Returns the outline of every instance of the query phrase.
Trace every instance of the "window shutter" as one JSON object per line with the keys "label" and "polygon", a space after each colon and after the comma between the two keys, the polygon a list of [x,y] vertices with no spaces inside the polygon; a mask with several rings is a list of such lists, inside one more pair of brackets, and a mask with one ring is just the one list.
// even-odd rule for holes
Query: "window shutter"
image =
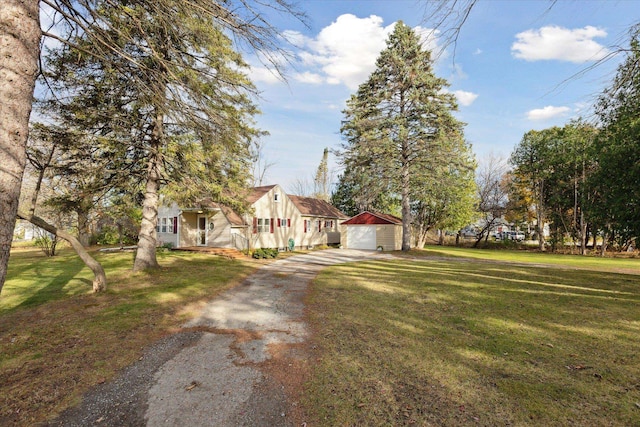
{"label": "window shutter", "polygon": [[178,232],[178,217],[173,217],[173,234],[177,234]]}
{"label": "window shutter", "polygon": [[281,226],[281,220],[279,217],[277,220],[277,227],[280,228]]}
{"label": "window shutter", "polygon": [[307,233],[307,220],[304,220],[304,233]]}
{"label": "window shutter", "polygon": [[318,220],[318,232],[321,232],[322,230],[322,221],[320,220]]}
{"label": "window shutter", "polygon": [[271,218],[270,221],[270,232],[273,233],[274,233],[274,218]]}
{"label": "window shutter", "polygon": [[287,220],[287,227],[291,227],[291,220],[289,217]]}
{"label": "window shutter", "polygon": [[257,234],[258,230],[258,221],[257,217],[254,217],[253,220],[253,233],[256,234]]}

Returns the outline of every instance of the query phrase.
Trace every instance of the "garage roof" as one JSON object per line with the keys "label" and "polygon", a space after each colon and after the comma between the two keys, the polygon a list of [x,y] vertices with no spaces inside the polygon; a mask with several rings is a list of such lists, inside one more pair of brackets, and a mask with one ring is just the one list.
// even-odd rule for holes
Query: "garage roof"
{"label": "garage roof", "polygon": [[365,225],[384,224],[401,225],[402,221],[401,219],[392,215],[378,213],[374,213],[367,211],[361,213],[342,223],[344,225]]}

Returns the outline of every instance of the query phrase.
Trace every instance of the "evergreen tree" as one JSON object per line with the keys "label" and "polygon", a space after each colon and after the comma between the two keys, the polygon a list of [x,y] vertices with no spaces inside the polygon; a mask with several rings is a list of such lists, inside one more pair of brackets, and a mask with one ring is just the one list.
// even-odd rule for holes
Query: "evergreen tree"
{"label": "evergreen tree", "polygon": [[[91,28],[92,32],[104,31],[101,35],[129,57],[126,61],[119,55],[99,51],[85,33],[49,56],[57,93],[68,93],[68,98],[59,108],[61,115],[78,130],[99,137],[86,139],[95,150],[95,143],[112,159],[115,167],[140,180],[142,199],[142,217],[134,271],[158,267],[155,254],[157,212],[161,185],[167,182],[176,201],[193,203],[198,196],[211,196],[217,201],[236,206],[249,181],[252,140],[261,133],[252,127],[252,116],[258,112],[250,100],[255,88],[242,71],[245,64],[223,32],[193,6],[176,7],[173,18],[182,25],[167,26],[159,10],[115,4],[104,7],[103,13],[109,21],[108,29]],[[129,28],[125,36],[118,28]]]}
{"label": "evergreen tree", "polygon": [[[59,28],[63,25],[68,29],[67,34],[43,32],[40,27],[39,16],[41,2],[37,0],[5,0],[0,8],[0,55],[3,59],[0,76],[0,162],[3,166],[0,170],[0,291],[4,283],[20,194],[20,183],[25,168],[29,118],[31,111],[36,78],[39,72],[40,44],[42,37],[51,37],[64,43],[70,43],[69,39],[81,34],[85,35],[99,57],[106,60],[107,54],[118,56],[120,60],[136,61],[122,47],[104,35],[114,29],[122,38],[126,38],[129,31],[135,32],[143,27],[136,20],[132,20],[133,27],[110,27],[109,8],[103,6],[115,3],[90,0],[52,0],[45,3],[53,12]],[[211,25],[218,25],[239,43],[261,53],[261,57],[279,69],[283,55],[280,33],[263,14],[266,7],[304,21],[306,16],[285,0],[275,0],[268,2],[257,0],[230,0],[223,2],[204,0],[194,0],[187,2],[172,0],[139,0],[134,3],[141,10],[147,10],[162,27],[169,29],[183,25],[177,19],[186,15],[182,11],[190,9],[205,23],[204,30]],[[129,14],[128,1],[122,11]]]}
{"label": "evergreen tree", "polygon": [[341,131],[346,141],[343,145],[343,164],[352,171],[356,171],[370,194],[386,193],[400,196],[403,227],[402,250],[410,250],[411,212],[412,200],[417,200],[423,185],[429,185],[440,178],[437,173],[440,166],[449,162],[447,156],[462,139],[462,124],[454,118],[451,112],[457,109],[454,96],[444,91],[448,82],[434,75],[431,53],[423,48],[419,36],[402,22],[398,21],[376,63],[376,69],[348,101],[344,112],[345,118]]}

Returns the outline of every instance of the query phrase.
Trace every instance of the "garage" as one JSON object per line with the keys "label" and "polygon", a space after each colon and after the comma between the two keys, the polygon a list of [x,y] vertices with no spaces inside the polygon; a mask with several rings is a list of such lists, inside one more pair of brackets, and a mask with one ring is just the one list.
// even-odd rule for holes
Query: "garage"
{"label": "garage", "polygon": [[353,225],[347,228],[347,242],[349,242],[348,247],[352,249],[361,249],[376,250],[376,225]]}
{"label": "garage", "polygon": [[343,236],[346,236],[346,241],[343,241],[343,246],[350,249],[379,250],[400,250],[402,247],[402,220],[392,215],[376,213],[365,211],[340,224],[344,227]]}

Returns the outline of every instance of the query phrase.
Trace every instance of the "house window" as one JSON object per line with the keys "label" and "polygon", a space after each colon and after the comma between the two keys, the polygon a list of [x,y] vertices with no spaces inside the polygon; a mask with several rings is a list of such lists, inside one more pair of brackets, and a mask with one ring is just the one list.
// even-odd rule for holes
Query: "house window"
{"label": "house window", "polygon": [[160,218],[157,218],[156,228],[156,232],[159,233],[161,229],[160,222]]}
{"label": "house window", "polygon": [[258,218],[257,223],[257,232],[260,233],[266,233],[270,232],[270,219],[268,218]]}
{"label": "house window", "polygon": [[166,218],[161,218],[161,231],[162,233],[166,233],[167,231],[167,218],[165,217]]}
{"label": "house window", "polygon": [[174,223],[173,218],[167,218],[167,232],[169,233],[173,233],[174,231]]}
{"label": "house window", "polygon": [[333,229],[333,221],[330,221],[328,220],[324,222],[324,227],[326,228]]}
{"label": "house window", "polygon": [[279,202],[280,200],[280,194],[278,193],[274,193],[274,202]]}
{"label": "house window", "polygon": [[304,233],[311,232],[312,225],[312,221],[310,220],[304,220]]}
{"label": "house window", "polygon": [[279,221],[279,227],[289,227],[290,221],[289,219],[284,218],[280,218]]}

